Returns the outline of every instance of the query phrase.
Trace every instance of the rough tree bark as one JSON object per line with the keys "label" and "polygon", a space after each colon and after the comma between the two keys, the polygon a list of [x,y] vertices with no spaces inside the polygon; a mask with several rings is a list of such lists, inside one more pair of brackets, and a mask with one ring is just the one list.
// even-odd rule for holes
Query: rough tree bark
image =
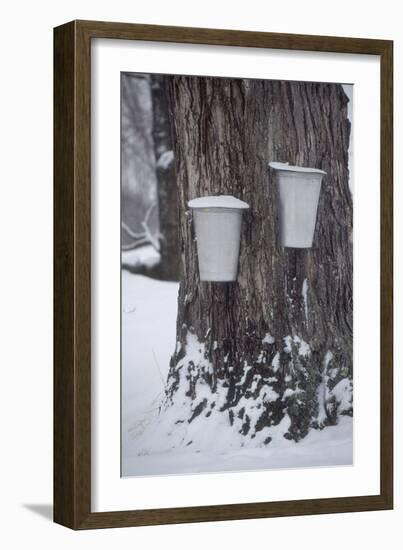
{"label": "rough tree bark", "polygon": [[[277,436],[299,441],[310,429],[337,423],[340,414],[352,414],[352,266],[352,199],[349,187],[348,156],[350,125],[347,115],[347,97],[340,85],[331,84],[176,76],[167,79],[175,148],[183,271],[178,300],[177,347],[171,361],[164,408],[175,425],[201,423],[208,429],[209,420],[218,416],[253,445],[267,445]],[[199,283],[197,253],[187,201],[195,197],[229,193],[250,204],[243,221],[238,281],[234,284]],[[324,169],[327,173],[322,184],[313,249],[283,249],[276,238],[277,216],[275,174],[268,169],[269,160]],[[172,440],[174,445],[193,445],[195,440],[186,432]]]}

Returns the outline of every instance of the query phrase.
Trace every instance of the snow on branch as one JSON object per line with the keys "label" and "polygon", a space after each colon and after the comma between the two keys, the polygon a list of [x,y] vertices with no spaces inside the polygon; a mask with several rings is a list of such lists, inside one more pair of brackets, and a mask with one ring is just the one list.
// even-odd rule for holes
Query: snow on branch
{"label": "snow on branch", "polygon": [[163,153],[162,153],[158,159],[157,164],[157,168],[159,168],[163,170],[167,170],[171,165],[174,161],[174,154],[172,150],[168,150]]}

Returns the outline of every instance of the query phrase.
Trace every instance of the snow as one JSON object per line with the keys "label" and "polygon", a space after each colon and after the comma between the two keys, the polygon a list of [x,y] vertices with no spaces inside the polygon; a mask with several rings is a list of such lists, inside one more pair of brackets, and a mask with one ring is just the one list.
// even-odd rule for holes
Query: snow
{"label": "snow", "polygon": [[155,266],[160,262],[161,258],[160,253],[151,245],[146,245],[130,250],[126,250],[122,251],[122,264],[130,267],[134,269],[138,268],[143,267],[151,268]]}
{"label": "snow", "polygon": [[333,360],[334,356],[332,352],[328,350],[325,355],[323,363],[323,370],[322,381],[318,388],[318,396],[319,410],[317,420],[319,425],[321,425],[327,420],[326,407],[326,403],[328,402],[334,397],[338,403],[339,413],[350,411],[353,400],[353,381],[347,378],[341,380],[330,390],[328,386],[329,379],[333,377],[337,369],[329,369],[329,363]]}
{"label": "snow", "polygon": [[272,168],[276,170],[285,171],[304,173],[311,173],[326,174],[326,172],[320,169],[315,168],[305,167],[290,165],[288,163],[276,162],[270,162],[269,165]]}
{"label": "snow", "polygon": [[157,407],[164,390],[169,359],[175,348],[176,342],[176,333],[175,329],[178,283],[162,282],[140,275],[134,275],[122,270],[122,431],[123,466],[125,469],[125,454],[132,439],[150,420]]}
{"label": "snow", "polygon": [[272,361],[272,365],[274,372],[277,372],[280,366],[279,359],[280,361],[280,356],[279,352],[277,352]]}
{"label": "snow", "polygon": [[161,155],[158,159],[157,163],[157,167],[163,170],[167,170],[173,162],[174,160],[174,154],[172,150],[168,150],[161,154]]}
{"label": "snow", "polygon": [[319,425],[323,425],[323,424],[327,419],[326,407],[326,403],[329,397],[328,385],[328,376],[327,374],[328,370],[328,366],[334,357],[332,351],[328,350],[325,355],[323,363],[323,369],[322,380],[318,388],[317,393],[319,408],[317,420]]}
{"label": "snow", "polygon": [[302,338],[297,335],[291,336],[289,335],[283,338],[284,344],[284,352],[291,354],[293,347],[296,347],[299,355],[307,357],[311,352],[309,344],[302,339]]}
{"label": "snow", "polygon": [[333,358],[334,356],[333,354],[329,349],[326,353],[324,360],[324,370],[326,371],[330,362]]}
{"label": "snow", "polygon": [[217,196],[209,196],[196,198],[189,201],[188,204],[189,207],[194,209],[211,208],[223,208],[242,209],[246,209],[250,206],[245,202],[235,197],[228,195],[219,195]]}
{"label": "snow", "polygon": [[301,338],[297,336],[294,336],[294,342],[297,343],[299,350],[298,348],[299,355],[307,357],[311,352],[309,344],[306,342]]}
{"label": "snow", "polygon": [[[122,476],[140,476],[289,468],[317,467],[352,464],[352,418],[342,416],[338,425],[310,431],[304,439],[297,443],[283,438],[291,423],[287,413],[278,425],[267,427],[248,438],[239,433],[247,415],[252,423],[261,415],[256,399],[242,397],[238,410],[244,408],[243,417],[235,415],[231,424],[228,415],[218,411],[225,400],[225,390],[218,385],[216,394],[212,394],[210,388],[204,381],[197,381],[197,399],[192,401],[185,393],[184,385],[180,384],[175,396],[175,404],[160,411],[171,355],[180,345],[176,340],[176,323],[178,284],[158,281],[140,275],[122,272],[123,313],[122,321]],[[197,375],[196,369],[188,371],[188,365],[191,360],[201,369],[212,370],[205,353],[204,345],[189,331],[187,338],[185,356],[178,365],[179,377]],[[278,394],[267,386],[262,388],[262,398],[267,401],[277,400]],[[189,424],[188,419],[197,406],[206,408]],[[339,384],[333,389],[342,401],[346,388]],[[279,354],[275,355],[273,365],[279,365]],[[305,343],[300,339],[294,343],[303,348]],[[263,443],[269,436],[271,440],[267,446]],[[216,400],[212,405],[212,395]]]}
{"label": "snow", "polygon": [[342,379],[333,389],[331,392],[331,395],[334,395],[339,404],[339,408],[340,412],[342,412],[351,409],[352,397],[352,384],[351,380],[347,379]]}
{"label": "snow", "polygon": [[308,303],[307,298],[308,282],[306,278],[305,278],[303,282],[302,289],[302,294],[304,302],[305,318],[307,322],[308,320]]}
{"label": "snow", "polygon": [[275,340],[270,334],[271,333],[266,333],[265,337],[263,338],[262,343],[274,344]]}
{"label": "snow", "polygon": [[250,471],[257,470],[345,466],[352,465],[353,461],[352,446],[352,419],[348,417],[343,417],[337,426],[328,427],[322,430],[312,430],[307,437],[298,443],[290,442],[280,436],[274,446],[272,441],[269,446],[262,448],[246,448],[228,453],[217,453],[211,452],[195,453],[192,449],[186,448],[176,452],[160,454],[137,456],[131,456],[127,461],[128,475],[142,476],[218,472]]}

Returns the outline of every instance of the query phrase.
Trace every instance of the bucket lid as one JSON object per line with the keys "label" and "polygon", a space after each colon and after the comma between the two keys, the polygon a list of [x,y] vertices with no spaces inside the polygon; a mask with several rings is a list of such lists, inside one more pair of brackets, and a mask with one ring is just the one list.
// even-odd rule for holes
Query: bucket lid
{"label": "bucket lid", "polygon": [[315,173],[326,174],[326,172],[320,169],[314,168],[305,167],[289,165],[288,163],[276,162],[270,162],[269,165],[272,168],[276,170],[285,171],[297,172],[304,173]]}
{"label": "bucket lid", "polygon": [[220,195],[216,196],[209,196],[201,197],[193,199],[188,202],[188,206],[193,209],[215,208],[236,209],[245,209],[249,208],[249,204],[233,196],[227,195]]}

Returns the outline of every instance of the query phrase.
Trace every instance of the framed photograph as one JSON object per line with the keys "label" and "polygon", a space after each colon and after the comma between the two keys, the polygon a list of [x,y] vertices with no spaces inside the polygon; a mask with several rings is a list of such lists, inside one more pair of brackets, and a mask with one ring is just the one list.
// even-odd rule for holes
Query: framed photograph
{"label": "framed photograph", "polygon": [[74,529],[82,529],[391,509],[393,505],[393,443],[392,314],[393,42],[380,40],[81,21],[74,21],[54,29],[54,232],[54,521]]}

